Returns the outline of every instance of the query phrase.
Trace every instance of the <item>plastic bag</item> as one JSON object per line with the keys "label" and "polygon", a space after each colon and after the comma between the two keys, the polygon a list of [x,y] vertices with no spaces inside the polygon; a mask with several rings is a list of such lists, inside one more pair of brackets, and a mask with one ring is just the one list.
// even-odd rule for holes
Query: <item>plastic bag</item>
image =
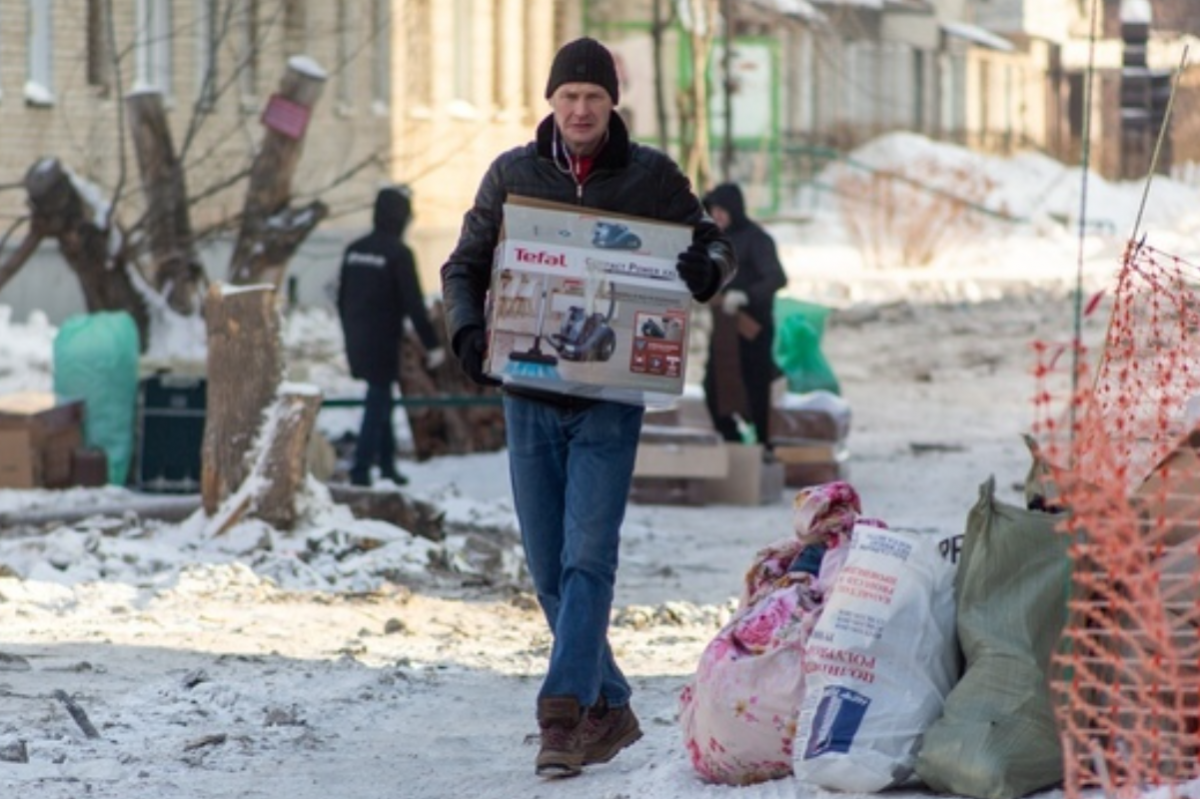
{"label": "plastic bag", "polygon": [[103,449],[107,459],[109,484],[123,485],[127,479],[133,450],[140,342],[136,323],[129,313],[118,311],[71,316],[61,325],[53,343],[54,390],[56,394],[85,401],[84,437],[87,446]]}
{"label": "plastic bag", "polygon": [[820,348],[829,307],[777,296],[774,307],[776,330],[773,345],[773,358],[786,379],[789,392],[800,393],[819,390],[840,394],[840,385],[831,367]]}
{"label": "plastic bag", "polygon": [[911,775],[923,732],[941,713],[942,704],[958,676],[959,659],[956,639],[953,585],[958,548],[956,537],[941,538],[927,534],[876,528],[859,523],[852,534],[850,550],[810,638],[806,653],[806,684],[794,750],[796,778],[827,789],[868,794],[903,784]]}
{"label": "plastic bag", "polygon": [[994,477],[981,485],[979,500],[969,514],[957,589],[959,639],[966,658],[966,672],[947,698],[941,717],[927,731],[915,769],[924,782],[937,791],[985,799],[1013,799],[1054,785],[1063,779],[1062,751],[1048,686],[1049,661],[1065,623],[1070,567],[1067,536],[1055,531],[1064,514],[1030,510],[996,501]]}

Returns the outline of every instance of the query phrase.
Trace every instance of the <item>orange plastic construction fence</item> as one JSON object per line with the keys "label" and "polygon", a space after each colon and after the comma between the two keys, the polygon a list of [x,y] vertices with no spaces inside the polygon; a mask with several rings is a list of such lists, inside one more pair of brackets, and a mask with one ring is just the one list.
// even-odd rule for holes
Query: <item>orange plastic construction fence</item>
{"label": "orange plastic construction fence", "polygon": [[1072,799],[1086,789],[1103,788],[1108,796],[1137,796],[1150,787],[1162,787],[1172,796],[1182,783],[1199,776],[1200,732],[1200,428],[1200,268],[1143,244],[1130,246],[1119,273],[1103,348],[1094,367],[1079,342],[1067,347],[1038,346],[1035,434],[1062,506],[1070,512],[1063,534],[1070,536],[1071,575],[1067,624],[1051,667],[1051,684],[1064,751],[1065,794]]}

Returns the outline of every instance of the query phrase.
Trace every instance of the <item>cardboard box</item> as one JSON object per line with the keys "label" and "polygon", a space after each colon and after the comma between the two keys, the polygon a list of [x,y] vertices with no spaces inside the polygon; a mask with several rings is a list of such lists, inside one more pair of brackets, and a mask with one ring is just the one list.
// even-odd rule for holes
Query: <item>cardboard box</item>
{"label": "cardboard box", "polygon": [[785,484],[791,488],[801,488],[845,479],[846,465],[848,453],[843,443],[836,441],[807,440],[791,442],[785,445],[776,445],[773,449],[775,458],[783,465]]}
{"label": "cardboard box", "polygon": [[83,425],[84,403],[79,400],[67,400],[46,392],[23,392],[0,397],[0,488],[57,488],[71,485],[71,453],[83,443]]}
{"label": "cardboard box", "polygon": [[697,478],[659,477],[645,477],[634,475],[629,500],[636,504],[685,506],[697,507],[707,504],[709,480]]}
{"label": "cardboard box", "polygon": [[708,497],[710,502],[719,504],[752,505],[774,504],[781,501],[784,488],[784,468],[780,462],[763,463],[763,449],[761,445],[725,444],[729,460],[729,472],[723,479],[709,480]]}
{"label": "cardboard box", "polygon": [[488,373],[504,382],[565,394],[634,403],[657,403],[678,395],[683,391],[691,320],[692,297],[676,271],[677,256],[691,244],[692,232],[689,227],[514,196],[505,203],[502,237],[496,249],[488,301]]}
{"label": "cardboard box", "polygon": [[691,428],[678,428],[666,426],[643,425],[634,470],[634,477],[681,478],[696,478],[717,479],[726,477],[729,471],[728,449],[719,435],[715,431]]}

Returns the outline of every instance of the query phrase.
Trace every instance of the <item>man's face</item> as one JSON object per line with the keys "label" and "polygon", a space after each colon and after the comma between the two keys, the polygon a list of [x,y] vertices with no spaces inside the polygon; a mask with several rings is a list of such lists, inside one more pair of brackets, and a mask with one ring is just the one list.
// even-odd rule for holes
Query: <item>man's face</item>
{"label": "man's face", "polygon": [[594,153],[604,141],[613,107],[613,103],[607,91],[598,85],[589,83],[565,83],[558,87],[549,100],[557,126],[569,151],[576,155],[589,155]]}
{"label": "man's face", "polygon": [[716,205],[712,205],[709,210],[710,215],[715,223],[721,231],[727,230],[731,221],[731,216],[725,208]]}

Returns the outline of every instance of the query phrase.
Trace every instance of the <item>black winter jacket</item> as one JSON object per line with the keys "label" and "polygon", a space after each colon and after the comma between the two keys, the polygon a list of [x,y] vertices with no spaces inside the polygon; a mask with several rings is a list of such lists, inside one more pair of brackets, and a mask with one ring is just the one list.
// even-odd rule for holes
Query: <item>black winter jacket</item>
{"label": "black winter jacket", "polygon": [[485,174],[472,207],[466,214],[457,246],[440,271],[448,335],[457,356],[461,332],[469,328],[485,328],[484,303],[489,286],[494,252],[501,232],[503,203],[510,194],[579,205],[600,210],[684,224],[693,228],[693,241],[705,244],[721,272],[718,291],[736,271],[732,249],[692,191],[690,183],[669,156],[631,141],[621,117],[614,112],[610,118],[609,137],[582,186],[577,185],[573,175],[560,169],[562,158],[554,160],[554,116],[548,116],[538,127],[536,140],[498,156]]}
{"label": "black winter jacket", "polygon": [[[779,260],[774,240],[762,227],[748,218],[742,193],[738,185],[726,183],[716,187],[704,197],[704,206],[709,209],[714,205],[723,208],[729,213],[731,221],[725,233],[733,247],[739,271],[725,287],[725,291],[738,290],[745,292],[750,301],[744,310],[766,328],[773,329],[773,306],[776,293],[786,286],[787,278]],[[770,336],[763,339],[770,347]]]}
{"label": "black winter jacket", "polygon": [[339,278],[337,305],[343,331],[347,356],[352,376],[370,383],[389,383],[398,379],[400,350],[405,318],[411,319],[417,334],[428,351],[440,346],[436,332],[429,320],[412,252],[402,241],[401,237],[410,217],[409,202],[403,194],[393,189],[384,189],[375,200],[374,231],[350,244],[344,252]]}

